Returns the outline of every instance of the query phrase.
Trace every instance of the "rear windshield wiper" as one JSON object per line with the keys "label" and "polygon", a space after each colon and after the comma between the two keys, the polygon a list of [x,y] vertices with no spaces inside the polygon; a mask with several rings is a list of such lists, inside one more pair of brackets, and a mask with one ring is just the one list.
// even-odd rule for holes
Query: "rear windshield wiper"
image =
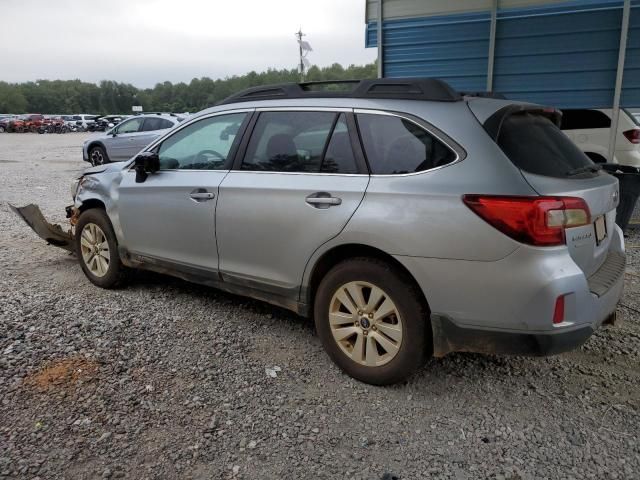
{"label": "rear windshield wiper", "polygon": [[574,176],[585,173],[595,173],[601,170],[603,166],[595,164],[593,165],[589,165],[578,168],[571,170],[566,173],[566,176]]}

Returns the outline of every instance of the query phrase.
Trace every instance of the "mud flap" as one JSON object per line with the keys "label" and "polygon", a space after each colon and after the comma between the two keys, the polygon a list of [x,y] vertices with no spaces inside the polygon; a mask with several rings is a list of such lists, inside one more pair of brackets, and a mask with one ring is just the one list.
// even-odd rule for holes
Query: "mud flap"
{"label": "mud flap", "polygon": [[71,252],[75,251],[73,235],[70,230],[65,232],[60,225],[48,223],[37,205],[32,204],[22,207],[16,207],[10,204],[8,206],[27,223],[35,233],[49,244],[62,248]]}

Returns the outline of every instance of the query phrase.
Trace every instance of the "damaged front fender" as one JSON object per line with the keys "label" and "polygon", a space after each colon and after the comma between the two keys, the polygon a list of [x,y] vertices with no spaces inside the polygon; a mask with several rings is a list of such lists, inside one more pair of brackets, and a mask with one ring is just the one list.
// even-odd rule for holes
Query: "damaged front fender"
{"label": "damaged front fender", "polygon": [[74,236],[70,228],[66,233],[61,226],[57,224],[51,224],[46,220],[38,206],[33,203],[23,207],[16,207],[10,204],[8,206],[27,223],[35,233],[49,244],[59,247],[71,252],[75,252],[75,247]]}

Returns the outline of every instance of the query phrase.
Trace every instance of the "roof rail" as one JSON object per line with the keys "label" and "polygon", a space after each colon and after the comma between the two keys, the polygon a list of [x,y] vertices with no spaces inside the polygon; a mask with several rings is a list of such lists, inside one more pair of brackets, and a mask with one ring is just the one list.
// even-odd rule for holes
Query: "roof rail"
{"label": "roof rail", "polygon": [[180,117],[185,115],[181,114],[180,114],[172,112],[150,111],[143,111],[141,112],[136,112],[132,114],[132,116],[145,115],[167,115],[175,117]]}
{"label": "roof rail", "polygon": [[432,78],[395,78],[389,79],[345,80],[297,83],[286,83],[253,87],[234,94],[221,101],[218,105],[249,101],[280,99],[321,98],[403,99],[408,100],[416,100],[454,102],[462,99],[461,95],[445,82],[441,80]]}
{"label": "roof rail", "polygon": [[458,92],[464,97],[477,97],[481,98],[502,99],[506,99],[505,95],[500,93],[489,91],[477,91],[473,92]]}

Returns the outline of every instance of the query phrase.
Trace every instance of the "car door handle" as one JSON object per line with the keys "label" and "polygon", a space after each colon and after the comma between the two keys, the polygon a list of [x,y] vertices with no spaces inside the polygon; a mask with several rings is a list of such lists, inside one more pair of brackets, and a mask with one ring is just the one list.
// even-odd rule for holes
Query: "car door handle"
{"label": "car door handle", "polygon": [[214,198],[215,198],[215,194],[211,192],[199,191],[195,191],[190,194],[190,198],[196,201],[197,202],[210,200]]}
{"label": "car door handle", "polygon": [[331,196],[331,194],[326,192],[318,192],[313,194],[306,197],[305,202],[317,208],[328,208],[332,206],[340,205],[342,202],[341,198]]}

